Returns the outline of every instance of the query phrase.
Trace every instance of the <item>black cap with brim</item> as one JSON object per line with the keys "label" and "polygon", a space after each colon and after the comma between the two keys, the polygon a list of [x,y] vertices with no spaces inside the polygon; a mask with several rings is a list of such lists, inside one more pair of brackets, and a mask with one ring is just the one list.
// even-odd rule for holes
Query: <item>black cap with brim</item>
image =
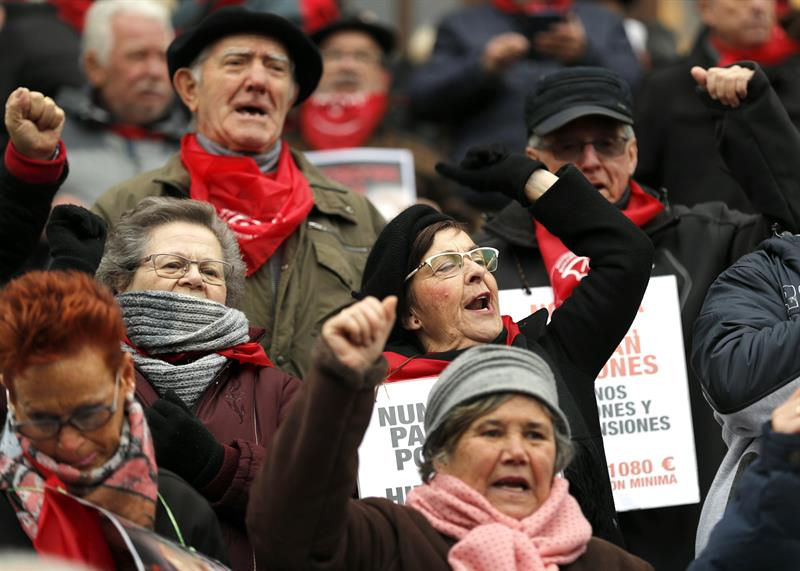
{"label": "black cap with brim", "polygon": [[604,107],[592,105],[580,105],[557,113],[538,124],[533,130],[534,133],[541,136],[546,135],[579,118],[586,116],[604,116],[612,118],[627,124],[633,124],[632,118],[623,114]]}
{"label": "black cap with brim", "polygon": [[167,52],[167,60],[170,77],[173,78],[178,69],[190,66],[204,49],[218,40],[228,36],[240,34],[256,34],[271,38],[283,45],[294,65],[294,76],[298,86],[298,94],[295,105],[305,100],[315,90],[322,73],[322,61],[318,50],[312,41],[294,24],[282,17],[272,13],[252,11],[241,7],[225,7],[215,11],[201,21],[199,25],[178,36],[169,46]]}
{"label": "black cap with brim", "polygon": [[310,35],[311,39],[319,46],[327,38],[331,35],[338,32],[351,30],[362,32],[370,36],[380,47],[385,55],[390,55],[394,49],[396,42],[396,35],[393,29],[366,14],[360,13],[346,15],[330,24],[319,29]]}

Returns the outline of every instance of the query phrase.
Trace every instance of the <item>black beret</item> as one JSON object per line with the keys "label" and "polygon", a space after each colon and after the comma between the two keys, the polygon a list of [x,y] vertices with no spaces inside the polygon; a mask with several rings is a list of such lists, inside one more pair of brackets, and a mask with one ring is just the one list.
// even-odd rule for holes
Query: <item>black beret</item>
{"label": "black beret", "polygon": [[256,34],[271,38],[283,45],[294,65],[294,76],[298,86],[298,95],[295,105],[305,100],[316,88],[322,73],[322,61],[318,50],[312,41],[294,24],[282,17],[268,12],[254,11],[238,6],[228,6],[212,12],[195,27],[186,31],[174,39],[167,51],[167,60],[170,77],[173,78],[176,71],[181,68],[190,66],[203,49],[220,39],[228,36],[240,34]]}
{"label": "black beret", "polygon": [[344,15],[339,19],[319,29],[311,34],[311,39],[319,46],[328,37],[336,32],[353,30],[365,33],[371,37],[380,47],[385,55],[389,55],[394,49],[396,42],[396,33],[392,28],[381,22],[369,12],[358,12]]}

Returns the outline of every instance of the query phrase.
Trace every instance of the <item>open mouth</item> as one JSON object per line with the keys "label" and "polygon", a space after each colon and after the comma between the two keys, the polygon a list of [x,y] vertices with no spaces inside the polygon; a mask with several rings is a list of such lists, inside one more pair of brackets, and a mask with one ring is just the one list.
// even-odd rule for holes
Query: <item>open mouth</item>
{"label": "open mouth", "polygon": [[505,477],[495,481],[492,485],[492,487],[500,489],[523,492],[530,490],[530,486],[524,478],[518,477]]}
{"label": "open mouth", "polygon": [[236,113],[243,115],[255,117],[267,116],[268,114],[265,110],[260,107],[256,106],[244,105],[246,106],[240,106],[236,108]]}
{"label": "open mouth", "polygon": [[489,309],[490,305],[490,297],[488,292],[486,292],[481,294],[476,297],[465,306],[466,309],[471,310],[485,310]]}

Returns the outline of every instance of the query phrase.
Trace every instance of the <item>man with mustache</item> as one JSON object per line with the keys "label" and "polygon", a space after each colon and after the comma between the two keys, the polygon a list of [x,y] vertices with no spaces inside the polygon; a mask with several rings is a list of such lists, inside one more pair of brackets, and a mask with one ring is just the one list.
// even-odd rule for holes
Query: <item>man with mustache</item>
{"label": "man with mustache", "polygon": [[188,124],[188,117],[175,105],[166,64],[166,49],[174,35],[168,12],[162,3],[151,0],[120,2],[113,0],[98,0],[87,10],[81,48],[81,61],[87,81],[83,89],[66,88],[59,93],[57,100],[68,116],[62,138],[69,149],[70,175],[59,192],[60,201],[74,202],[88,207],[110,186],[160,165],[178,148],[179,139]]}

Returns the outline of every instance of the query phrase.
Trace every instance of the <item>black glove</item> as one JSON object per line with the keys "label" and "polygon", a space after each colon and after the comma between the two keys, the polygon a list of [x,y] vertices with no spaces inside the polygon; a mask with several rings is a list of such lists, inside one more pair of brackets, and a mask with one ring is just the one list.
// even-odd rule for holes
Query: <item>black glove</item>
{"label": "black glove", "polygon": [[50,248],[52,260],[49,269],[54,270],[66,270],[75,269],[94,275],[102,257],[106,238],[106,224],[103,219],[84,208],[74,205],[59,205],[53,209],[46,227],[46,233]]}
{"label": "black glove", "polygon": [[525,195],[525,186],[531,174],[537,169],[546,168],[543,163],[530,158],[522,154],[510,154],[502,145],[490,145],[470,148],[458,167],[444,163],[437,163],[435,167],[439,173],[460,183],[482,192],[500,192],[528,207],[530,203]]}
{"label": "black glove", "polygon": [[224,448],[204,425],[188,408],[173,390],[168,390],[163,398],[156,400],[145,412],[148,424],[153,437],[157,464],[176,473],[197,489],[201,489],[211,482],[221,468],[224,458]]}

